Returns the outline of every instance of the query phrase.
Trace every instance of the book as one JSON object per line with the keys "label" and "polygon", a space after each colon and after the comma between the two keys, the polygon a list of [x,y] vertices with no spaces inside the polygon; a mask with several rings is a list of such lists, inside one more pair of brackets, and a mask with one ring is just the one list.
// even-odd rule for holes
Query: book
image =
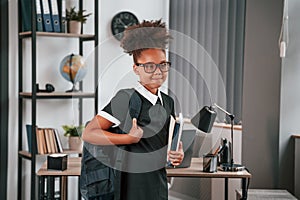
{"label": "book", "polygon": [[44,129],[38,128],[36,132],[36,136],[37,142],[38,151],[36,151],[40,154],[45,154],[46,150],[47,152],[46,145],[45,136],[43,130]]}
{"label": "book", "polygon": [[45,137],[46,145],[47,149],[46,147],[47,151],[44,153],[54,153],[52,150],[51,140],[49,131],[47,130],[49,129],[43,129]]}
{"label": "book", "polygon": [[32,126],[30,124],[26,124],[26,128],[27,138],[28,144],[27,142],[28,146],[28,150],[31,154],[32,150]]}
{"label": "book", "polygon": [[[32,132],[32,125],[30,124],[26,124],[27,141],[28,148],[28,152],[31,153],[32,153],[32,140],[35,141],[35,148],[38,153],[39,148],[38,150],[37,141],[38,140],[37,135],[38,128],[36,125],[36,128],[34,130],[36,131]],[[33,138],[34,137],[36,138]]]}
{"label": "book", "polygon": [[180,141],[181,141],[182,132],[183,128],[184,121],[183,118],[182,113],[179,113],[179,116],[177,122],[176,119],[172,116],[170,116],[169,134],[168,143],[168,151],[172,150],[173,151],[178,151]]}
{"label": "book", "polygon": [[54,133],[57,146],[59,154],[60,153],[64,152],[63,151],[62,144],[60,139],[59,134],[57,129],[53,129]]}
{"label": "book", "polygon": [[[179,147],[179,142],[180,144],[182,134],[184,121],[183,118],[182,113],[179,113],[179,116],[177,122],[176,119],[172,116],[170,116],[169,133],[168,141],[168,145],[167,150],[170,151],[178,151]],[[173,166],[167,157],[167,163],[166,167],[173,167]]]}
{"label": "book", "polygon": [[59,153],[57,145],[56,137],[55,136],[54,129],[52,128],[49,129],[51,141],[54,153]]}
{"label": "book", "polygon": [[54,138],[50,128],[45,129],[47,132],[49,139],[50,146],[51,152],[47,152],[50,153],[56,153],[54,145]]}

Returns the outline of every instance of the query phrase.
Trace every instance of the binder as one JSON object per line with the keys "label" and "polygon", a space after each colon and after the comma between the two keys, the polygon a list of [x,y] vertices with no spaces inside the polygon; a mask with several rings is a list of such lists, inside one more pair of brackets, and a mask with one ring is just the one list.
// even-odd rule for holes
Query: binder
{"label": "binder", "polygon": [[31,0],[24,0],[22,1],[21,2],[21,8],[22,24],[22,31],[31,31],[31,10],[32,12]]}
{"label": "binder", "polygon": [[48,0],[41,0],[42,15],[43,21],[43,27],[46,32],[53,32],[53,28],[52,24],[51,19],[50,9]]}
{"label": "binder", "polygon": [[36,2],[36,17],[37,23],[36,25],[37,31],[43,31],[43,27],[42,14],[40,0],[35,0]]}
{"label": "binder", "polygon": [[53,27],[54,32],[60,32],[60,22],[59,18],[58,5],[57,0],[49,0],[50,11],[51,15],[51,19]]}
{"label": "binder", "polygon": [[61,28],[61,32],[64,33],[68,32],[67,31],[66,25],[67,27],[66,18],[66,0],[57,0],[58,4],[59,16]]}
{"label": "binder", "polygon": [[[30,31],[32,30],[31,21],[31,15],[32,9],[31,2],[33,1],[29,0],[22,0],[21,3],[21,7],[22,25],[22,31]],[[35,0],[36,2],[36,30],[39,31],[43,31],[42,17],[41,14],[40,0]]]}

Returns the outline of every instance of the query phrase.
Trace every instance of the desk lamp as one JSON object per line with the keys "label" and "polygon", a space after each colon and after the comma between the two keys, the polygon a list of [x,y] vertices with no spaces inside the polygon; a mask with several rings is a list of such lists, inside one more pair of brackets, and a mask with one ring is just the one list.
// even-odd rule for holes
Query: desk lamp
{"label": "desk lamp", "polygon": [[211,130],[217,114],[214,108],[215,107],[222,111],[223,112],[230,118],[231,124],[231,139],[232,145],[230,146],[231,152],[231,162],[229,163],[225,163],[221,164],[221,168],[225,171],[240,171],[244,169],[245,167],[239,164],[235,164],[233,158],[233,131],[234,115],[230,113],[221,107],[216,104],[212,105],[214,106],[204,106],[191,120],[192,124],[198,128],[200,130],[209,134]]}

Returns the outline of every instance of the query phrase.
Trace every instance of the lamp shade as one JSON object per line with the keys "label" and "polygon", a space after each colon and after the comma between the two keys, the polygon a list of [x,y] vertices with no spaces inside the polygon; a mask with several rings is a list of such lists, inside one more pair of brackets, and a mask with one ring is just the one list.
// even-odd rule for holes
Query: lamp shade
{"label": "lamp shade", "polygon": [[213,111],[213,108],[208,106],[204,106],[191,120],[191,123],[200,130],[207,133],[210,133],[214,122],[217,114],[216,113],[214,109]]}

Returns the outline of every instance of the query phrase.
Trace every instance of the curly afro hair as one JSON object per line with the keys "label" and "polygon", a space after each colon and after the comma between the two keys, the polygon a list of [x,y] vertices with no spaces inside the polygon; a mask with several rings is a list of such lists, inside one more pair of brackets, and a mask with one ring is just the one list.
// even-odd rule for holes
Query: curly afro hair
{"label": "curly afro hair", "polygon": [[124,50],[128,54],[133,56],[134,61],[140,56],[142,51],[148,49],[152,48],[161,49],[164,51],[167,47],[168,42],[169,44],[169,39],[171,39],[171,37],[167,31],[165,23],[161,21],[161,18],[160,20],[152,21],[148,21],[144,20],[142,23],[135,25],[129,27],[125,30],[123,39],[121,41],[121,45],[120,45]]}

